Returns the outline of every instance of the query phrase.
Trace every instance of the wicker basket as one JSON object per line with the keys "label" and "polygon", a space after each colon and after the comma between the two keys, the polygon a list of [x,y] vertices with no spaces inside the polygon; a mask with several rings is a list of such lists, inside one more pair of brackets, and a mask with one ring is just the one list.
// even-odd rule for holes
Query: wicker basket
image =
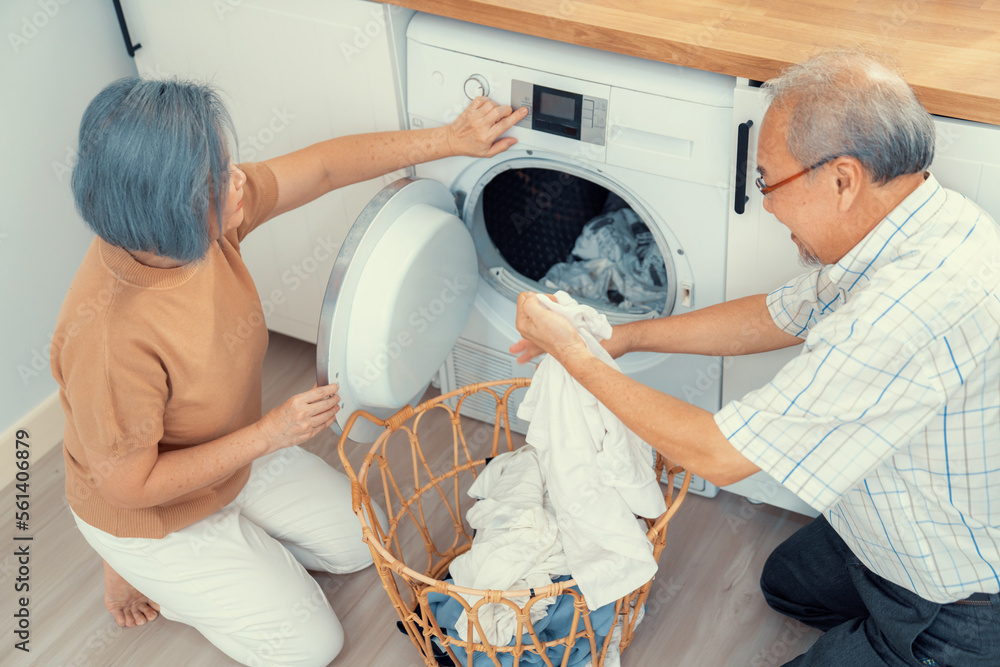
{"label": "wicker basket", "polygon": [[[599,646],[586,603],[572,579],[533,590],[477,590],[456,586],[445,580],[452,559],[470,549],[473,533],[464,516],[474,501],[465,492],[491,457],[515,447],[508,420],[508,400],[514,391],[529,386],[529,378],[473,384],[413,407],[408,406],[384,421],[362,411],[352,415],[339,442],[339,454],[352,485],[352,503],[384,588],[394,605],[404,629],[429,667],[439,665],[436,656],[446,655],[459,666],[458,652],[470,666],[477,651],[476,662],[501,666],[500,655],[508,652],[515,667],[527,653],[537,654],[532,659],[549,667],[567,664],[576,641],[587,641],[596,666],[604,666],[612,632]],[[528,612],[540,599],[572,596],[573,619],[568,636],[547,640],[533,626]],[[682,471],[657,454],[655,469],[658,479],[666,468],[666,511],[655,520],[646,520],[654,558],[658,560],[665,543],[667,525],[688,491],[689,475],[675,497],[673,478]],[[486,642],[478,612],[487,604],[502,604],[515,611],[517,625],[512,646],[495,646]],[[653,580],[615,602],[612,625],[621,623],[619,650],[623,652],[632,640],[638,618]],[[355,473],[344,451],[351,428],[360,417],[385,428]],[[430,598],[447,595],[461,603],[468,616],[468,642],[449,635],[437,621]],[[496,422],[491,425],[460,417],[459,410],[465,398],[483,391],[496,402]],[[388,525],[383,526],[372,509],[372,502],[382,505],[388,516]],[[434,444],[420,442],[420,432],[428,440],[427,430],[435,431]],[[450,429],[451,445],[442,448],[440,441]],[[482,597],[471,605],[463,595]],[[551,660],[553,654],[562,654],[562,661]]]}

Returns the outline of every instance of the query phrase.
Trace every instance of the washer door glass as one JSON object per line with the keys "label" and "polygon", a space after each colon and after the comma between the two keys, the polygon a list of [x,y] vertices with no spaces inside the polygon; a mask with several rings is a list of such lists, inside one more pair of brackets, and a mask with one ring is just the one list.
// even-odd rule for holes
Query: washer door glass
{"label": "washer door glass", "polygon": [[[351,414],[362,409],[384,419],[409,402],[416,405],[458,338],[471,313],[476,293],[478,271],[475,248],[469,231],[458,216],[453,196],[445,185],[430,179],[400,179],[384,189],[368,204],[350,230],[334,264],[322,307],[317,349],[318,382],[340,384],[341,407],[334,430],[342,432]],[[356,441],[371,442],[383,431],[366,420],[357,420],[349,436]]]}

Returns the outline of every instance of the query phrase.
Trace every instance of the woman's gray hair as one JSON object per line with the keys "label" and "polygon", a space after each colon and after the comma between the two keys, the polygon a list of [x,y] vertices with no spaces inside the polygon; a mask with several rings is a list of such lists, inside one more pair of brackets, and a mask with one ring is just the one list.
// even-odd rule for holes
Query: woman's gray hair
{"label": "woman's gray hair", "polygon": [[80,123],[78,159],[70,181],[78,211],[89,226],[106,242],[133,251],[144,251],[186,262],[204,257],[211,241],[208,228],[210,199],[222,230],[222,211],[228,195],[230,173],[228,139],[235,136],[232,120],[218,94],[209,86],[187,81],[122,78],[105,87],[89,104]]}
{"label": "woman's gray hair", "polygon": [[883,184],[901,175],[923,172],[931,164],[934,155],[935,131],[933,121],[902,76],[879,56],[857,50],[833,50],[819,55],[786,70],[777,78],[767,81],[763,86],[775,105],[790,108],[787,142],[789,153],[804,166],[811,166],[836,156],[851,156],[857,159],[869,173],[874,183]]}

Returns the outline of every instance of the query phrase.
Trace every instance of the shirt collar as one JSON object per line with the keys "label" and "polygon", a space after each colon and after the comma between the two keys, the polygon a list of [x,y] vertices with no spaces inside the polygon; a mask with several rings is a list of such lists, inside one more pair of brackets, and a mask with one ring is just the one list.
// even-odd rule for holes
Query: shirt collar
{"label": "shirt collar", "polygon": [[831,283],[846,291],[866,285],[871,274],[900,257],[901,246],[943,205],[945,193],[932,174],[928,173],[924,181],[881,221],[836,264],[824,267],[821,271]]}

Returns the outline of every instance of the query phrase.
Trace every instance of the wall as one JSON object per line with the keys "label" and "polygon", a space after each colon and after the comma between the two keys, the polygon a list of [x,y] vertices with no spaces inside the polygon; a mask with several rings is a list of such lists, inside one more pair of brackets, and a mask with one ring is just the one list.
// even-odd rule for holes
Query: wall
{"label": "wall", "polygon": [[126,53],[112,3],[107,0],[3,0],[0,4],[0,131],[3,137],[3,158],[0,162],[0,200],[4,210],[0,222],[0,276],[3,322],[0,328],[0,429],[4,434],[0,447],[0,488],[14,479],[13,434],[17,428],[31,427],[32,459],[36,461],[44,445],[52,446],[61,440],[61,412],[54,398],[57,387],[49,371],[48,348],[61,302],[92,237],[75,210],[69,188],[69,173],[74,160],[80,119],[87,104],[100,89],[116,78],[137,75],[134,63]]}

